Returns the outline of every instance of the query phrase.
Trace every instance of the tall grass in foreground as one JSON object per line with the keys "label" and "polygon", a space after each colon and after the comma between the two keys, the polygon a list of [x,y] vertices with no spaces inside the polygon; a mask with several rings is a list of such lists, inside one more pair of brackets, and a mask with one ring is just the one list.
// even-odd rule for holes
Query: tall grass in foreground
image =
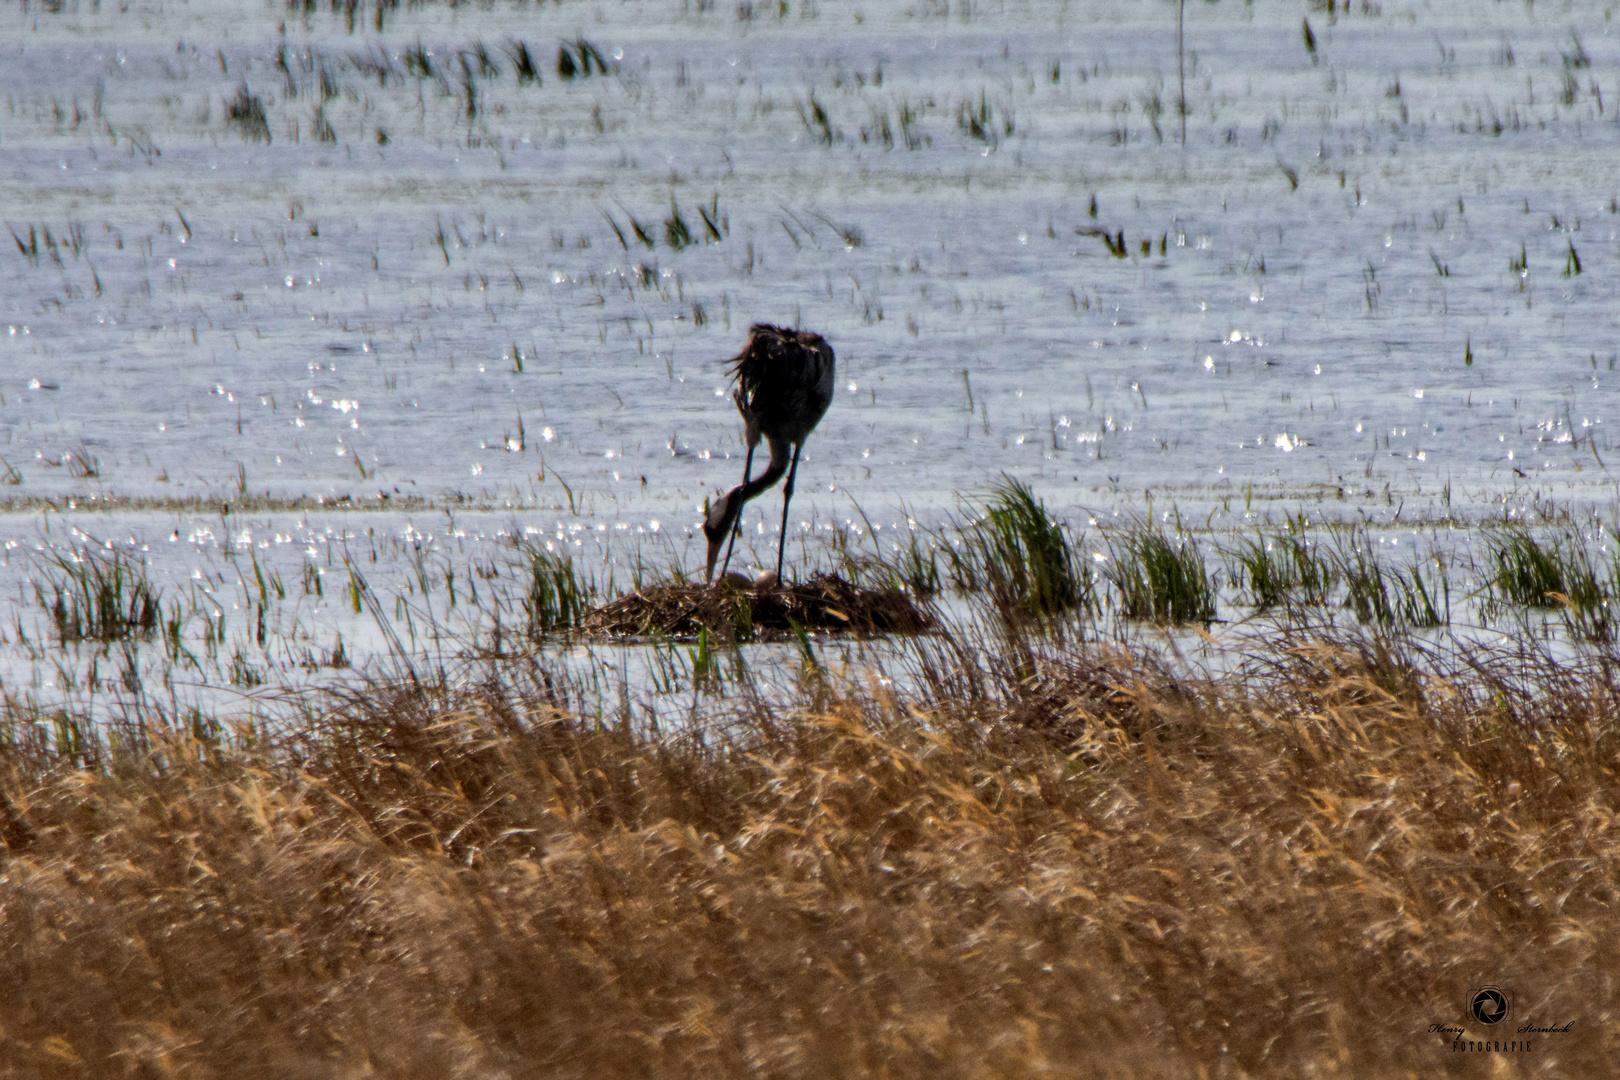
{"label": "tall grass in foreground", "polygon": [[904,694],[884,681],[819,674],[779,702],[744,694],[699,732],[646,736],[571,719],[542,671],[507,663],[463,689],[377,687],[320,705],[293,729],[149,718],[143,729],[63,725],[11,708],[0,722],[0,1076],[799,1077],[1482,1075],[1480,1055],[1454,1053],[1436,1023],[1495,1038],[1461,1016],[1465,991],[1484,981],[1514,988],[1521,1021],[1574,1026],[1487,1064],[1510,1073],[1607,1076],[1620,1038],[1619,831],[1607,825],[1620,801],[1620,693],[1601,665],[1561,666],[1536,654],[1422,653],[1398,638],[1271,639],[1241,672],[1215,681],[1121,652],[1043,651],[1034,678],[999,679],[997,657],[981,656],[974,678]]}

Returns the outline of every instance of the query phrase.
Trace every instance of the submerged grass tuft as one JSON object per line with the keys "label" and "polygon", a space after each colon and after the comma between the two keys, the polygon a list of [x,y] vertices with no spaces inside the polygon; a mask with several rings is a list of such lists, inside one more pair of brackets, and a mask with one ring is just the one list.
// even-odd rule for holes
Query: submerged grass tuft
{"label": "submerged grass tuft", "polygon": [[578,628],[589,610],[594,586],[580,577],[568,555],[554,553],[535,546],[528,546],[523,549],[528,562],[529,584],[522,602],[529,638],[537,641],[551,632]]}
{"label": "submerged grass tuft", "polygon": [[51,617],[62,643],[89,641],[105,643],[153,636],[161,619],[160,590],[151,583],[146,564],[118,551],[103,553],[86,547],[67,553],[52,552],[44,556],[46,585],[35,584],[36,599]]}
{"label": "submerged grass tuft", "polygon": [[1315,607],[1326,604],[1338,578],[1330,558],[1322,552],[1320,543],[1308,540],[1298,528],[1286,532],[1245,539],[1237,550],[1230,553],[1234,565],[1234,577],[1247,587],[1253,603],[1261,612],[1291,601]]}
{"label": "submerged grass tuft", "polygon": [[1120,596],[1121,613],[1130,618],[1162,624],[1209,623],[1214,619],[1216,607],[1216,584],[1209,574],[1197,544],[1185,534],[1174,540],[1159,527],[1147,522],[1137,522],[1109,541],[1111,552],[1109,577]]}
{"label": "submerged grass tuft", "polygon": [[670,216],[665,219],[665,239],[669,247],[678,251],[692,243],[693,239],[689,226],[679,209],[672,194]]}
{"label": "submerged grass tuft", "polygon": [[520,40],[513,40],[507,50],[513,61],[514,73],[519,85],[531,84],[540,85],[541,79],[533,58],[526,44]]}
{"label": "submerged grass tuft", "polygon": [[1587,640],[1602,641],[1613,639],[1616,626],[1609,607],[1620,587],[1620,562],[1610,569],[1609,581],[1594,562],[1582,537],[1572,532],[1543,544],[1522,526],[1509,529],[1488,538],[1491,566],[1488,587],[1494,600],[1527,608],[1558,609],[1572,633]]}
{"label": "submerged grass tuft", "polygon": [[934,544],[924,539],[916,528],[911,528],[908,532],[907,544],[884,564],[889,570],[892,583],[925,601],[939,592],[941,582],[938,561],[938,551]]}
{"label": "submerged grass tuft", "polygon": [[[1008,477],[993,492],[979,519],[964,534],[961,546],[950,550],[952,584],[961,591],[988,589],[998,606],[1033,616],[1051,616],[1081,606],[1088,599],[1087,590],[1077,570],[1073,549],[1064,528],[1050,517],[1043,502],[1024,483]],[[927,568],[917,562],[911,567],[925,579],[932,566],[931,557]]]}
{"label": "submerged grass tuft", "polygon": [[1525,607],[1550,608],[1558,606],[1556,597],[1566,591],[1563,552],[1556,542],[1545,548],[1525,528],[1515,528],[1488,539],[1493,572],[1489,586],[1498,597],[1510,603]]}
{"label": "submerged grass tuft", "polygon": [[1449,579],[1438,560],[1434,560],[1433,568],[1425,572],[1423,562],[1415,561],[1404,568],[1386,567],[1378,555],[1376,546],[1364,531],[1356,531],[1335,555],[1339,571],[1347,587],[1343,606],[1353,612],[1358,622],[1386,627],[1434,628],[1450,624],[1450,600]]}
{"label": "submerged grass tuft", "polygon": [[596,74],[605,75],[609,73],[609,66],[600,51],[596,46],[582,38],[578,38],[572,43],[564,43],[559,48],[556,65],[558,77],[566,80],[578,77],[590,77],[593,73],[593,67]]}
{"label": "submerged grass tuft", "polygon": [[244,139],[255,142],[271,143],[272,139],[263,100],[252,93],[244,81],[239,87],[235,97],[226,104],[226,113],[228,121]]}

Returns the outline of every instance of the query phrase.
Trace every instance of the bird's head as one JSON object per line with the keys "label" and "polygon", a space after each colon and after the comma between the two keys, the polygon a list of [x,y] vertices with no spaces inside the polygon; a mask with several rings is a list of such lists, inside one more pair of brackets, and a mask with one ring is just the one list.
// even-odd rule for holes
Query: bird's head
{"label": "bird's head", "polygon": [[711,504],[706,515],[703,527],[708,543],[706,579],[712,579],[715,565],[721,550],[741,508],[742,500],[740,490],[733,490]]}

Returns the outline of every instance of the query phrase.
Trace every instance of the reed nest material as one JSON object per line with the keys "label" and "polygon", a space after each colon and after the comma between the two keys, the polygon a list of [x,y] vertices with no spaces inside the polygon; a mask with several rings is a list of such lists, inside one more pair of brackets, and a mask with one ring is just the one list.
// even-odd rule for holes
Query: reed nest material
{"label": "reed nest material", "polygon": [[787,637],[794,633],[794,623],[807,631],[845,631],[861,634],[915,633],[932,628],[933,620],[915,606],[906,594],[897,588],[861,588],[836,575],[819,574],[804,583],[751,587],[725,583],[717,587],[700,584],[665,584],[626,594],[589,612],[582,623],[585,633],[609,636],[662,636],[678,639],[694,639],[705,629],[724,640],[755,640]]}

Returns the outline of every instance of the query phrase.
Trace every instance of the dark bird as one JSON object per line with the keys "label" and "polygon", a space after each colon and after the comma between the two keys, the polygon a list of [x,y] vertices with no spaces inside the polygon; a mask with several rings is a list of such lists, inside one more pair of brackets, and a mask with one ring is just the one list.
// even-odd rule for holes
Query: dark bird
{"label": "dark bird", "polygon": [[[709,509],[703,528],[708,540],[707,577],[712,580],[721,545],[732,534],[746,503],[774,485],[786,471],[781,537],[779,541],[777,577],[780,581],[784,553],[788,513],[802,444],[825,413],[834,395],[835,360],[833,348],[818,334],[755,323],[743,351],[729,363],[736,385],[732,396],[744,420],[748,449],[743,483],[727,493]],[[750,478],[753,455],[762,436],[770,448],[769,466],[758,477]],[[730,549],[728,544],[725,563],[729,565]]]}

